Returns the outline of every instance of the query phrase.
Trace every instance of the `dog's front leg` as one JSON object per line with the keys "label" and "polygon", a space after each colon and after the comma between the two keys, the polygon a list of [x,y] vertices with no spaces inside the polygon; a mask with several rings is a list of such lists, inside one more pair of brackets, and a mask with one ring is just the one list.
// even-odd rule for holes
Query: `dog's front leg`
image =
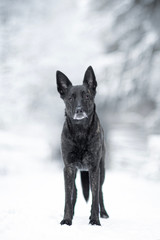
{"label": "dog's front leg", "polygon": [[91,209],[90,224],[95,225],[101,225],[99,219],[99,193],[100,177],[100,173],[99,168],[97,169],[98,168],[90,170],[90,180],[92,195],[92,204]]}
{"label": "dog's front leg", "polygon": [[64,175],[65,191],[65,202],[64,217],[62,221],[61,220],[61,225],[65,224],[70,225],[72,225],[73,211],[72,201],[73,195],[73,190],[75,178],[75,172],[74,168],[66,166],[64,169]]}

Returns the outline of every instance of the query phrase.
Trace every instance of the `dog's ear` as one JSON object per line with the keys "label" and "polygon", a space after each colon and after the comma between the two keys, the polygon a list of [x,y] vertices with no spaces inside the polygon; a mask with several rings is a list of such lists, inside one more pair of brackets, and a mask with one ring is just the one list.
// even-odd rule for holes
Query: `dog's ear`
{"label": "dog's ear", "polygon": [[57,89],[61,96],[63,98],[68,90],[68,88],[72,86],[72,84],[69,79],[68,79],[66,75],[59,71],[56,72],[57,85]]}
{"label": "dog's ear", "polygon": [[96,91],[97,83],[96,79],[93,69],[91,66],[89,66],[86,71],[84,77],[83,84],[87,86],[90,90],[94,92],[95,95]]}

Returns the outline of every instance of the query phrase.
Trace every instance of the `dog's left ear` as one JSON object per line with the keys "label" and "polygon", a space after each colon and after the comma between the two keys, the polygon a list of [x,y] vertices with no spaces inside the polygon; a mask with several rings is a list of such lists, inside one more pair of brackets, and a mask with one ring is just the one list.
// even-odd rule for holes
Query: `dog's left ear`
{"label": "dog's left ear", "polygon": [[59,71],[56,72],[57,85],[57,89],[60,94],[63,99],[68,90],[72,85],[72,84],[66,75]]}
{"label": "dog's left ear", "polygon": [[96,79],[93,69],[91,66],[89,66],[86,71],[84,77],[83,84],[87,86],[90,90],[94,92],[95,95],[96,91],[97,83]]}

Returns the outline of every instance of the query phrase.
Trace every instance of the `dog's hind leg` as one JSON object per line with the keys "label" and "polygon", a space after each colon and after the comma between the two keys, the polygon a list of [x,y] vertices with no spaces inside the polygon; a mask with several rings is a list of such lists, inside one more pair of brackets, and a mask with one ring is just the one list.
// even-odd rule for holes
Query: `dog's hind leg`
{"label": "dog's hind leg", "polygon": [[100,163],[100,183],[99,196],[100,212],[100,216],[103,218],[109,218],[109,216],[105,209],[104,204],[103,197],[102,186],[104,182],[105,176],[105,170],[104,163],[104,159],[102,159]]}

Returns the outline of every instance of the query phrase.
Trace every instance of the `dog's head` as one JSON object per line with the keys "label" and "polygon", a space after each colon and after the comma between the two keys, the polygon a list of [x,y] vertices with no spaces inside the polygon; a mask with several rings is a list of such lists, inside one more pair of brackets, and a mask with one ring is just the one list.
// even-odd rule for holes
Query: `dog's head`
{"label": "dog's head", "polygon": [[76,121],[79,121],[83,119],[88,118],[93,111],[94,107],[94,96],[95,98],[97,84],[94,72],[91,66],[89,67],[88,67],[85,73],[83,83],[82,85],[74,86],[72,84],[65,74],[59,71],[58,70],[56,74],[57,82],[57,89],[60,94],[61,97],[64,101],[66,108],[66,114],[71,118]]}

